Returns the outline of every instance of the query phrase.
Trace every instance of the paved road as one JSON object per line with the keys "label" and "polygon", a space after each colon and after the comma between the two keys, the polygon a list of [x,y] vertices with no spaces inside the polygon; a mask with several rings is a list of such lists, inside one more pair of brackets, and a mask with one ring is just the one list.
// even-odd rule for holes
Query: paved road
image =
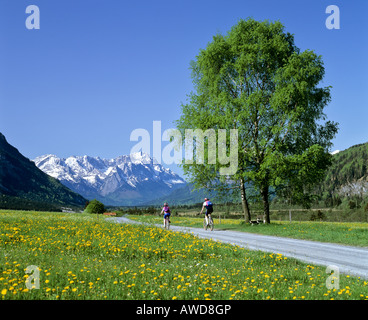
{"label": "paved road", "polygon": [[[171,226],[172,231],[188,232],[202,238],[211,238],[215,240],[228,243],[233,244],[253,250],[257,250],[282,254],[288,257],[292,257],[304,261],[308,263],[326,266],[337,266],[340,273],[344,273],[352,275],[360,276],[368,279],[368,248],[364,248],[312,241],[300,240],[255,234],[242,232],[221,230],[208,231],[198,228]],[[116,222],[125,223],[138,223],[124,217],[113,218]]]}

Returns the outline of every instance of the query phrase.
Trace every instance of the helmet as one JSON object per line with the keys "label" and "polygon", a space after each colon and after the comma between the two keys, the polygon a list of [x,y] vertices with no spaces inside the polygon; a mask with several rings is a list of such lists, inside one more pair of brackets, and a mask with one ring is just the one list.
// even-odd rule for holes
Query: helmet
{"label": "helmet", "polygon": [[206,201],[210,199],[206,198],[204,200]]}
{"label": "helmet", "polygon": [[166,202],[165,201],[164,206],[168,206],[168,203]]}

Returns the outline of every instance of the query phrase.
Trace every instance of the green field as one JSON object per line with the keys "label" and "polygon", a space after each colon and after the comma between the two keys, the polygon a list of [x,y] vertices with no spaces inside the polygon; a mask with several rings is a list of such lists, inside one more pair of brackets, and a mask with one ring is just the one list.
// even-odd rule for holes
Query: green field
{"label": "green field", "polygon": [[[357,246],[368,247],[368,223],[362,222],[322,222],[318,221],[314,222],[306,221],[302,221],[298,222],[294,221],[290,222],[286,221],[272,221],[270,225],[265,224],[253,225],[243,223],[243,219],[235,219],[223,218],[221,219],[214,217],[215,228],[219,229],[248,232],[274,236],[287,237],[298,239],[310,240],[343,244]],[[172,225],[196,227],[203,227],[203,218],[193,216],[179,217],[171,216]],[[151,223],[162,223],[162,217],[150,215],[130,215],[130,219]]]}
{"label": "green field", "polygon": [[[101,216],[81,214],[9,211],[0,211],[0,299],[55,299],[59,300],[82,299],[191,299],[274,299],[278,300],[309,299],[368,299],[368,281],[347,275],[340,275],[339,289],[327,289],[326,284],[327,275],[324,267],[310,265],[280,255],[253,251],[223,243],[198,238],[190,234],[171,232],[152,226],[117,224],[107,221]],[[37,266],[39,273],[39,288],[28,289],[26,285],[28,275],[25,271],[29,265]],[[34,279],[31,284],[38,285]]]}

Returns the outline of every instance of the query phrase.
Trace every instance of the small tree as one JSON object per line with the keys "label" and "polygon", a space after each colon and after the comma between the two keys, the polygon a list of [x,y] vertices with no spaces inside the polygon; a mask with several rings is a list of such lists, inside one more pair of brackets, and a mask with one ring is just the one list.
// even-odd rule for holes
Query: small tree
{"label": "small tree", "polygon": [[95,199],[91,201],[90,201],[88,205],[85,210],[85,212],[89,213],[93,213],[100,214],[104,213],[105,209],[103,203],[99,202],[99,201]]}

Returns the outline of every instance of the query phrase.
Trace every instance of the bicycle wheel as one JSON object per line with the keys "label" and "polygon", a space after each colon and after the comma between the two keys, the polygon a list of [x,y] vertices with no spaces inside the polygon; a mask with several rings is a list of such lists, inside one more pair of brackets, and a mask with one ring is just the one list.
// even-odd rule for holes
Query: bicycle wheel
{"label": "bicycle wheel", "polygon": [[168,231],[170,227],[169,219],[167,217],[165,220],[165,226]]}
{"label": "bicycle wheel", "polygon": [[214,223],[212,217],[210,217],[210,221],[209,222],[210,226],[210,230],[213,231],[214,227]]}

